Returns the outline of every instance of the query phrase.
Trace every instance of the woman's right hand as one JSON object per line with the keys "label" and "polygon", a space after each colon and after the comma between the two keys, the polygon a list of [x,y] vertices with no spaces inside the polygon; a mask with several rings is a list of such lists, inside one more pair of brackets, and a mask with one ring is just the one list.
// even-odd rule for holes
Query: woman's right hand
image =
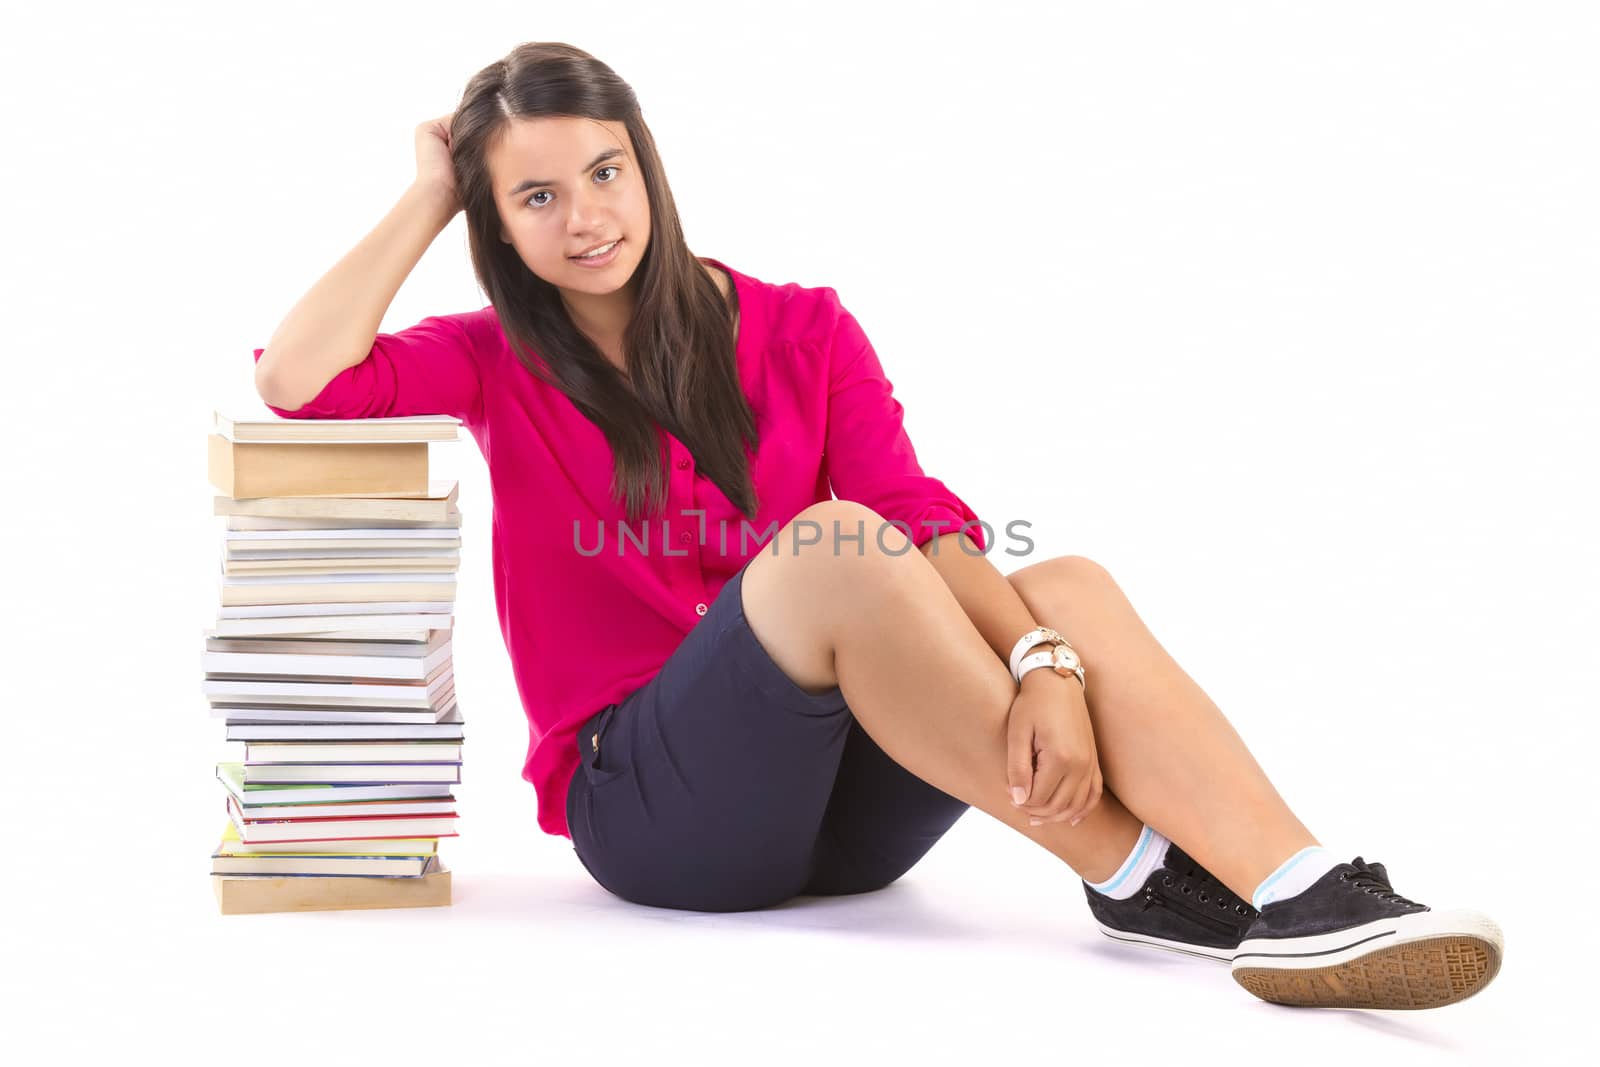
{"label": "woman's right hand", "polygon": [[415,147],[417,163],[417,185],[442,192],[454,208],[452,215],[461,209],[451,152],[450,128],[453,113],[421,123],[415,130]]}
{"label": "woman's right hand", "polygon": [[1103,791],[1103,777],[1083,688],[1076,678],[1063,677],[1044,667],[1027,673],[1010,707],[1007,730],[1007,783],[1013,792],[1013,805],[1030,815],[1030,825],[1065,821],[1074,826],[1100,803]]}

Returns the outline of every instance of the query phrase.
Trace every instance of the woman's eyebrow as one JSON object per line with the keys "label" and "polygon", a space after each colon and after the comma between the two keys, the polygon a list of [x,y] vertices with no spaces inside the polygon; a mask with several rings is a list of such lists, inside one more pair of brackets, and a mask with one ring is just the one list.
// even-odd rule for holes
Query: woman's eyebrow
{"label": "woman's eyebrow", "polygon": [[[584,167],[582,172],[587,172],[606,160],[624,155],[622,148],[612,147],[603,151]],[[537,187],[555,184],[553,180],[527,179],[520,182],[507,193],[508,196],[514,196],[524,191]]]}

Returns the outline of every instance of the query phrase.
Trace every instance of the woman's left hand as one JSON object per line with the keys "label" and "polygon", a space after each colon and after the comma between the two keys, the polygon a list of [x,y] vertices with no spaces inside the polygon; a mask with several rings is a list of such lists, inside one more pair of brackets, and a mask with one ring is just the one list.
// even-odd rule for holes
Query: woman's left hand
{"label": "woman's left hand", "polygon": [[[1103,780],[1083,688],[1075,678],[1063,676],[1043,668],[1028,672],[1011,706],[1007,730],[1008,743],[1007,774],[1013,804],[1037,820],[1030,826],[1065,821],[1075,825],[1099,803],[1103,790]],[[1015,790],[1022,790],[1020,804]]]}

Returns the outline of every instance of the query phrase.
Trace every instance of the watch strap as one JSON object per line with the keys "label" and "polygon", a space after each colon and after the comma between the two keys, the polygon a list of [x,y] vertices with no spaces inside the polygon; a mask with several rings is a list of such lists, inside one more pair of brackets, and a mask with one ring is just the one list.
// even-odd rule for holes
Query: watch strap
{"label": "watch strap", "polygon": [[1040,668],[1052,668],[1054,661],[1053,649],[1026,655],[1019,663],[1016,679],[1019,685],[1024,677],[1031,671]]}
{"label": "watch strap", "polygon": [[[1076,678],[1081,687],[1087,687],[1081,662],[1075,667],[1065,671],[1056,668],[1057,651],[1062,646],[1054,646],[1050,649],[1028,655],[1021,660],[1016,677],[1019,686],[1023,677],[1032,670],[1048,666],[1060,674],[1069,675]],[[1063,643],[1068,648],[1072,647]]]}
{"label": "watch strap", "polygon": [[1065,643],[1065,639],[1055,630],[1045,627],[1038,627],[1023,634],[1013,646],[1008,661],[1008,667],[1014,679],[1020,684],[1019,668],[1025,654],[1034,646],[1043,642]]}

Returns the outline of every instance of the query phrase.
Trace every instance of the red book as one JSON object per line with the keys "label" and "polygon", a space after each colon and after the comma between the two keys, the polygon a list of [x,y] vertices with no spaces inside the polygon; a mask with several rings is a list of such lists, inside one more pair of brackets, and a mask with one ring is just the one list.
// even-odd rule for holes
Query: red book
{"label": "red book", "polygon": [[243,816],[234,798],[230,795],[226,800],[229,817],[238,831],[241,840],[246,844],[281,842],[385,839],[390,838],[431,838],[459,836],[455,827],[458,816],[450,814],[397,817],[362,815],[333,818],[270,820],[249,819]]}

